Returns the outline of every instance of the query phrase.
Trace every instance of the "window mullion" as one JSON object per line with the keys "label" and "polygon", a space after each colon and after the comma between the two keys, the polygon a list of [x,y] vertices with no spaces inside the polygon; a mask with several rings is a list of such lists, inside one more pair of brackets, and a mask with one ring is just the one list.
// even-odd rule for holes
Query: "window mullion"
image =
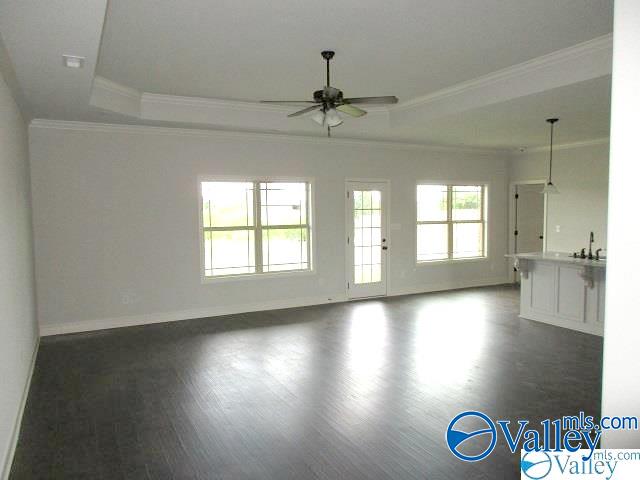
{"label": "window mullion", "polygon": [[214,232],[218,231],[222,232],[233,231],[241,231],[254,230],[254,226],[231,226],[227,227],[203,227],[203,231],[208,232],[206,231]]}
{"label": "window mullion", "polygon": [[309,228],[309,224],[284,224],[282,225],[265,225],[260,228],[263,230],[270,230],[291,229],[300,229]]}
{"label": "window mullion", "polygon": [[450,184],[447,187],[447,213],[448,235],[448,258],[451,259],[453,258],[453,244],[454,246],[453,237],[453,226],[452,211],[453,207],[452,202],[453,196],[452,194],[453,188]]}
{"label": "window mullion", "polygon": [[449,223],[448,220],[438,220],[434,221],[417,221],[417,225],[445,225]]}
{"label": "window mullion", "polygon": [[306,195],[305,200],[305,217],[306,239],[306,248],[307,252],[306,261],[307,269],[311,269],[312,265],[311,260],[311,235],[310,226],[311,222],[310,215],[310,184],[307,182],[305,182],[305,191]]}
{"label": "window mullion", "polygon": [[261,197],[260,182],[253,182],[254,196],[254,243],[255,265],[256,273],[263,273],[263,259],[262,236],[261,202]]}
{"label": "window mullion", "polygon": [[481,185],[481,198],[480,207],[481,213],[482,243],[482,248],[481,253],[484,257],[487,255],[486,248],[486,214],[485,207],[486,209],[485,200],[485,185]]}

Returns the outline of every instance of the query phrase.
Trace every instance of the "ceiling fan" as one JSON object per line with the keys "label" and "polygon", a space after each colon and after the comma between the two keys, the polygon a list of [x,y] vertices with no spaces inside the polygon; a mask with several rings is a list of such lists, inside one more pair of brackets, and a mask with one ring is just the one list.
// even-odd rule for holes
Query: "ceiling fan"
{"label": "ceiling fan", "polygon": [[311,117],[315,122],[323,126],[327,126],[327,131],[329,137],[332,129],[330,128],[338,126],[343,123],[342,118],[338,115],[338,111],[356,118],[365,115],[367,112],[355,105],[381,105],[394,104],[398,102],[397,97],[393,96],[366,97],[344,98],[342,91],[330,85],[330,61],[335,55],[335,51],[322,51],[321,54],[326,61],[326,86],[322,89],[314,92],[312,101],[303,100],[301,101],[262,101],[262,103],[268,103],[288,105],[303,104],[313,104],[307,107],[288,115],[288,117],[295,117],[316,111]]}

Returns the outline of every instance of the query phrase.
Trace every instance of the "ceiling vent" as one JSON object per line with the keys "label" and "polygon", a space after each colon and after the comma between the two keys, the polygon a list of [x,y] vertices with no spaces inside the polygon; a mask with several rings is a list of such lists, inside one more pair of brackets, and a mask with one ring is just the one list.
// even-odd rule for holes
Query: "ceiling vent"
{"label": "ceiling vent", "polygon": [[63,55],[63,64],[65,67],[72,68],[80,68],[84,67],[85,57],[76,56],[68,55]]}

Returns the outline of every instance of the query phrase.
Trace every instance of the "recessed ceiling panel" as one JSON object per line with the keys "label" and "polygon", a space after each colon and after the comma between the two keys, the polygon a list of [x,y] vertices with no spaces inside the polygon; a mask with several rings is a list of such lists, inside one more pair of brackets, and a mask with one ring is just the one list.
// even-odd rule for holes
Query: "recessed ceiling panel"
{"label": "recessed ceiling panel", "polygon": [[171,0],[110,0],[97,74],[142,91],[175,95],[247,100],[275,98],[306,98],[324,85],[324,67],[320,51],[326,49],[337,50],[333,65],[333,82],[349,96],[396,95],[404,101],[609,33],[612,29],[612,1],[559,0],[435,0],[362,1],[324,0],[320,2],[244,0],[193,0],[178,2]]}

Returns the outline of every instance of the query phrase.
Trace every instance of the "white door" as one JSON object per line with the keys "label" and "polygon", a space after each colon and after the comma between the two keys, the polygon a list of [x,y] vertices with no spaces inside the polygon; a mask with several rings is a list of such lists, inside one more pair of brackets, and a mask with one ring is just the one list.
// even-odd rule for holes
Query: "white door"
{"label": "white door", "polygon": [[544,218],[544,196],[541,192],[544,186],[543,184],[521,184],[516,186],[516,196],[515,200],[516,224],[514,233],[515,237],[515,253],[539,252],[543,250]]}
{"label": "white door", "polygon": [[387,295],[387,255],[388,249],[387,228],[387,184],[383,182],[347,182],[347,292],[349,298],[357,298]]}

